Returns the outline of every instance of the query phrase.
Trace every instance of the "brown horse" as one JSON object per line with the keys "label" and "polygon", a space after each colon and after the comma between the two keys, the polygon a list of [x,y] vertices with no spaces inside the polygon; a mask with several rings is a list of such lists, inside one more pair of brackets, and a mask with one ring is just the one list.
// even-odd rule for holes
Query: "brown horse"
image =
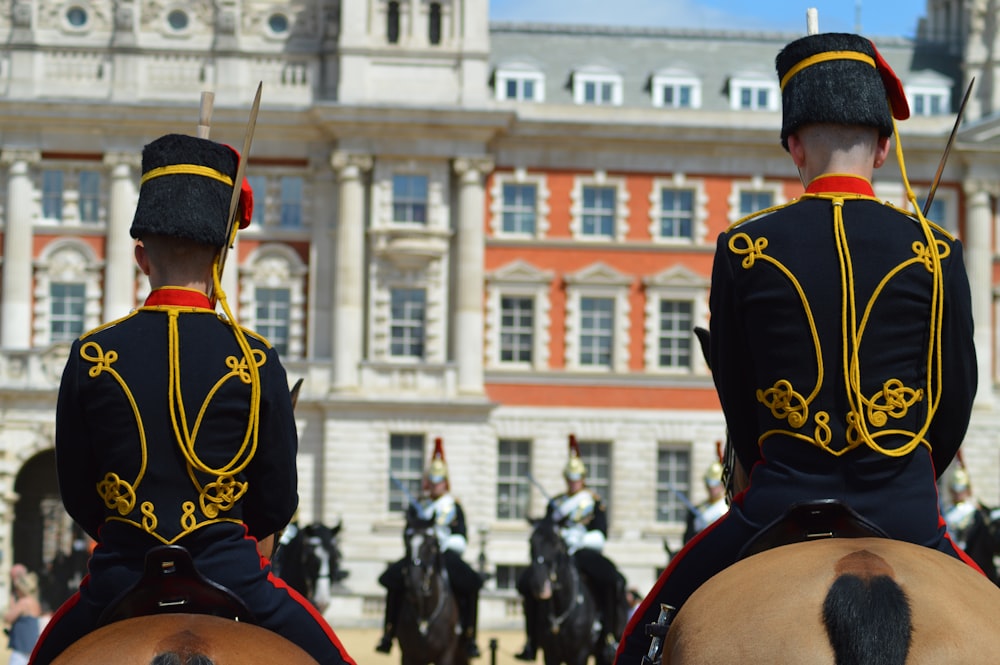
{"label": "brown horse", "polygon": [[794,663],[801,665],[985,663],[995,661],[1000,648],[1000,590],[986,578],[958,560],[929,548],[881,538],[842,538],[786,545],[745,558],[712,578],[692,595],[672,622],[664,647],[662,664],[689,665],[724,663]]}
{"label": "brown horse", "polygon": [[298,646],[269,630],[243,622],[208,615],[179,613],[145,616],[117,621],[87,635],[67,649],[54,661],[53,665],[180,665],[247,665],[280,663],[284,665],[316,665],[316,661]]}

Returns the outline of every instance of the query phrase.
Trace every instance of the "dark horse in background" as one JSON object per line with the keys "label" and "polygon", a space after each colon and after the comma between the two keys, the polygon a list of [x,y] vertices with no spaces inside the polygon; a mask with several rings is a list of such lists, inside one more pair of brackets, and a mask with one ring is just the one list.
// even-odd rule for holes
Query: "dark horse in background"
{"label": "dark horse in background", "polygon": [[349,572],[341,569],[341,553],[339,547],[338,536],[342,526],[342,521],[332,528],[317,522],[301,528],[293,524],[286,529],[272,563],[276,575],[309,600],[322,613],[330,603],[331,587],[338,584],[348,576]]}
{"label": "dark horse in background", "polygon": [[965,551],[980,567],[994,584],[1000,585],[1000,579],[994,558],[1000,554],[1000,508],[990,509],[980,503],[974,515],[973,521],[966,536],[966,544]]}
{"label": "dark horse in background", "polygon": [[530,565],[527,572],[527,587],[539,603],[537,634],[545,665],[584,665],[593,653],[598,665],[609,665],[614,655],[601,647],[599,631],[596,627],[599,615],[595,599],[589,586],[575,564],[560,533],[562,523],[547,516],[538,520],[531,520],[534,526],[530,539]]}
{"label": "dark horse in background", "polygon": [[406,552],[403,570],[403,598],[397,623],[397,637],[402,654],[401,665],[468,665],[465,646],[460,633],[458,602],[449,582],[433,520],[409,518],[404,537]]}

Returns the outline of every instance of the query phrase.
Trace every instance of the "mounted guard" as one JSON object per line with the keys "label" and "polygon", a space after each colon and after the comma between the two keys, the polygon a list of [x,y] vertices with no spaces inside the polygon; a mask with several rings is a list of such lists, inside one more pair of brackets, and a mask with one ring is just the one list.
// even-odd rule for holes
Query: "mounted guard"
{"label": "mounted guard", "polygon": [[[591,589],[599,610],[601,627],[600,642],[613,648],[617,645],[627,611],[625,595],[625,579],[612,561],[603,555],[602,551],[606,541],[608,528],[606,508],[601,496],[586,486],[587,468],[581,457],[575,435],[569,435],[569,458],[563,470],[567,491],[549,499],[546,518],[562,524],[560,532],[569,553]],[[526,635],[526,645],[515,657],[520,660],[534,662],[539,644],[539,601],[532,595],[528,586],[528,569],[520,575],[516,586],[523,599]]]}
{"label": "mounted guard", "polygon": [[[407,528],[415,521],[433,521],[439,545],[452,589],[457,597],[463,638],[467,657],[474,658],[481,656],[476,641],[477,633],[478,597],[484,579],[461,558],[467,546],[467,529],[464,511],[459,501],[451,492],[442,439],[438,436],[423,483],[423,494],[418,500],[409,495],[410,503],[407,510]],[[379,652],[389,653],[395,636],[403,593],[403,572],[406,562],[405,558],[389,565],[378,581],[387,589],[383,634],[375,649]]]}
{"label": "mounted guard", "polygon": [[[627,626],[616,663],[638,665],[648,651],[644,627],[655,622],[662,603],[680,609],[694,591],[715,574],[737,562],[745,545],[793,504],[811,500],[839,499],[893,538],[940,550],[978,569],[945,533],[935,481],[956,454],[967,428],[978,381],[970,293],[960,242],[924,217],[908,182],[895,122],[910,116],[902,84],[870,40],[853,34],[828,33],[808,35],[787,45],[775,59],[783,100],[781,143],[790,155],[806,191],[798,200],[741,219],[719,236],[712,274],[710,363],[738,465],[749,473],[750,485],[733,498],[729,513],[696,536],[670,563]],[[897,159],[913,213],[875,198],[872,173],[885,162],[895,133]]]}
{"label": "mounted guard", "polygon": [[[287,525],[297,506],[296,431],[286,373],[274,348],[263,338],[237,324],[226,303],[220,280],[226,249],[251,218],[253,194],[243,175],[246,161],[233,148],[202,138],[170,133],[144,146],[138,204],[131,229],[138,267],[149,277],[151,292],[142,307],[123,318],[86,333],[73,343],[61,382],[57,406],[55,446],[60,493],[67,512],[97,543],[79,591],[54,614],[31,658],[36,665],[46,665],[77,640],[97,629],[106,610],[142,578],[147,553],[163,545],[183,545],[201,576],[229,589],[251,608],[258,624],[299,645],[317,661],[330,665],[354,663],[328,624],[305,599],[275,578],[257,546]],[[221,303],[226,316],[216,314],[215,300]]]}

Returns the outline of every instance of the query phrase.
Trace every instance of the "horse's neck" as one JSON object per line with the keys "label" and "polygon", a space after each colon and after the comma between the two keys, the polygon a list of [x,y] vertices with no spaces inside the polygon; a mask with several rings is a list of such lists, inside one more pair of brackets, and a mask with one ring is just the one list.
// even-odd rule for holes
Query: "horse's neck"
{"label": "horse's neck", "polygon": [[559,608],[565,608],[572,607],[577,601],[582,589],[581,581],[579,572],[571,557],[567,557],[562,565],[557,568],[556,573],[557,583],[553,589],[553,597],[554,605]]}

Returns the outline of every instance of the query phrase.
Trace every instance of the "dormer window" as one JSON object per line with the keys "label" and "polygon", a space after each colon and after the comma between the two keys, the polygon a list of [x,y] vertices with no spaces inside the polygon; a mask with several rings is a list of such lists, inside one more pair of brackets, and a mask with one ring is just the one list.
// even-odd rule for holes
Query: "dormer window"
{"label": "dormer window", "polygon": [[948,114],[951,110],[950,99],[950,91],[946,86],[930,85],[911,85],[906,88],[907,97],[910,109],[914,116],[932,116]]}
{"label": "dormer window", "polygon": [[663,108],[701,108],[701,83],[693,74],[679,70],[664,70],[653,75],[650,86],[653,106]]}
{"label": "dormer window", "polygon": [[729,82],[730,108],[734,110],[778,111],[780,102],[780,90],[777,82],[768,77],[758,74],[745,74],[732,77]]}
{"label": "dormer window", "polygon": [[545,81],[544,74],[533,65],[520,63],[512,63],[498,67],[494,75],[495,99],[499,101],[504,100],[543,102],[545,97]]}
{"label": "dormer window", "polygon": [[575,104],[621,106],[623,97],[623,87],[621,75],[607,68],[589,68],[575,72],[573,76],[573,88],[574,100]]}

